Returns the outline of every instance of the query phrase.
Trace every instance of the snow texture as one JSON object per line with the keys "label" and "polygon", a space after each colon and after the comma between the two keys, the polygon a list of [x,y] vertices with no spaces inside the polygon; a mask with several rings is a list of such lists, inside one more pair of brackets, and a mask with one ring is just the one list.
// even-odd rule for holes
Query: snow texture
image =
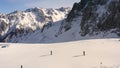
{"label": "snow texture", "polygon": [[[0,68],[20,68],[22,64],[23,68],[120,68],[120,39],[94,39],[92,40],[84,40],[73,42],[65,43],[47,44],[23,44],[5,43],[0,43],[0,46],[4,45],[8,46],[5,48],[0,47]],[[85,56],[83,55],[83,51],[85,51]],[[52,50],[52,54],[51,56],[51,52]]]}

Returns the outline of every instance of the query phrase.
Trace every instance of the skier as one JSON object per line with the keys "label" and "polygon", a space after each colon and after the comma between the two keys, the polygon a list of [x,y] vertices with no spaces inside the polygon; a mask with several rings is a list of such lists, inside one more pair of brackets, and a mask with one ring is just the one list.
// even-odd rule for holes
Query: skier
{"label": "skier", "polygon": [[83,52],[83,56],[85,56],[86,55],[84,50]]}
{"label": "skier", "polygon": [[23,68],[23,65],[21,65],[21,68]]}
{"label": "skier", "polygon": [[51,50],[50,53],[51,56],[53,54]]}

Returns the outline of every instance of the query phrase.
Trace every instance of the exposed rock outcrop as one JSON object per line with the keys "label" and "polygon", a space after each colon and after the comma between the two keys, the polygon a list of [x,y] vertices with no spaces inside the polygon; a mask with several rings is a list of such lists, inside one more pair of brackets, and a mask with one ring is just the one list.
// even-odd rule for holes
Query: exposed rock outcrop
{"label": "exposed rock outcrop", "polygon": [[73,24],[75,23],[71,23],[75,20],[73,19],[78,20],[77,18],[82,18],[79,20],[80,28],[80,35],[82,36],[86,36],[87,34],[91,35],[95,33],[97,33],[102,31],[106,32],[105,31],[107,32],[112,30],[113,29],[115,30],[111,32],[115,32],[119,33],[120,31],[120,0],[80,0],[82,1],[78,3],[74,3],[73,7],[71,11],[68,15],[67,19],[66,20],[62,26],[63,26],[63,29],[60,31],[64,30],[67,31],[71,29],[72,28],[72,24]]}

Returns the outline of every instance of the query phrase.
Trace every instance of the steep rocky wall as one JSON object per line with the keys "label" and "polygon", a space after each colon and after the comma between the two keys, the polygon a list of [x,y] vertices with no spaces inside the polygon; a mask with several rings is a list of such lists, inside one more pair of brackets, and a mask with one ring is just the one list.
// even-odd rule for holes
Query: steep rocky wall
{"label": "steep rocky wall", "polygon": [[93,34],[97,32],[106,31],[110,31],[111,29],[115,29],[116,31],[120,31],[120,0],[80,0],[82,1],[78,3],[74,3],[73,7],[70,13],[69,13],[67,18],[63,25],[62,25],[64,30],[67,31],[72,28],[72,24],[75,24],[71,22],[73,22],[73,19],[79,18],[79,17],[83,19],[79,20],[80,26],[80,35],[85,36],[88,34]]}

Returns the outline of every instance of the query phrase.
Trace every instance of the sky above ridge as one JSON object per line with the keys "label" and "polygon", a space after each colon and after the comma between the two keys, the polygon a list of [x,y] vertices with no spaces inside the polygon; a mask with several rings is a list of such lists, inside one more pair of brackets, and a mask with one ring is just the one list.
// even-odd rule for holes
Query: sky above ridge
{"label": "sky above ridge", "polygon": [[72,7],[72,6],[74,2],[78,2],[81,0],[0,0],[0,13],[8,13],[12,12],[16,10],[21,10],[22,11],[28,8],[38,7],[47,8],[53,8],[66,7]]}

